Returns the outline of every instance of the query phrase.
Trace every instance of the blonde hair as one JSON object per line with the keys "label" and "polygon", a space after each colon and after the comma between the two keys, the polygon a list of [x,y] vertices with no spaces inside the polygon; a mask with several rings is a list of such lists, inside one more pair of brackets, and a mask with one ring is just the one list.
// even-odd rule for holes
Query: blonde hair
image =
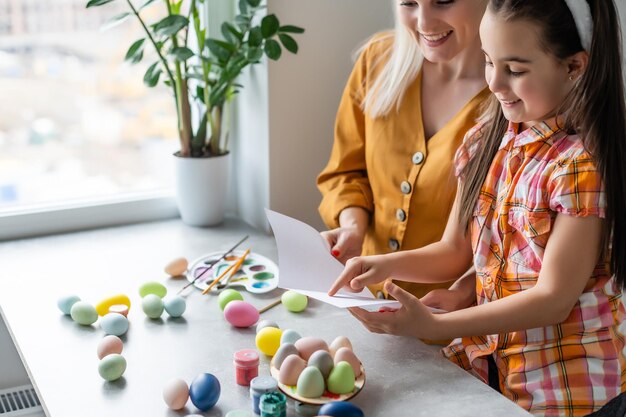
{"label": "blonde hair", "polygon": [[[391,36],[394,37],[392,49],[389,58],[362,100],[361,106],[364,112],[372,119],[386,116],[393,108],[397,111],[400,106],[404,95],[407,89],[417,76],[423,62],[423,58],[417,42],[409,30],[401,23],[398,15],[397,8],[395,8],[395,29],[393,33],[380,37],[374,41],[370,40],[366,43],[383,41]],[[381,60],[387,57],[389,53],[380,57]],[[362,47],[359,52],[366,48]]]}

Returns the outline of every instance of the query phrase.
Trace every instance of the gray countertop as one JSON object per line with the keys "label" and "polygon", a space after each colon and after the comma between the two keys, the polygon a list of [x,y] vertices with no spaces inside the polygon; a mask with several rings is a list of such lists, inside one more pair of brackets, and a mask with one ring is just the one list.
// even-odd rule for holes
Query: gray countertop
{"label": "gray countertop", "polygon": [[[143,224],[1,243],[0,248],[0,306],[3,317],[49,417],[98,416],[184,416],[190,414],[222,416],[232,409],[251,409],[248,388],[235,384],[232,356],[237,349],[255,348],[254,328],[235,329],[224,320],[214,295],[201,296],[199,290],[189,289],[187,310],[182,319],[170,319],[165,312],[160,320],[149,320],[141,310],[138,289],[141,284],[155,280],[163,282],[170,292],[176,292],[186,281],[169,279],[162,269],[173,258],[184,256],[191,261],[204,254],[226,250],[247,233],[252,237],[241,246],[277,261],[277,253],[273,237],[262,234],[233,219],[228,219],[222,226],[206,229],[187,227],[177,220]],[[368,375],[365,387],[353,400],[369,416],[525,416],[529,414],[441,356],[437,348],[409,338],[371,334],[344,310],[311,300],[308,308],[301,314],[291,313],[280,305],[263,314],[262,319],[274,320],[284,329],[291,328],[303,335],[320,337],[328,342],[340,335],[348,336]],[[124,377],[114,382],[106,382],[99,377],[96,347],[104,334],[97,324],[85,327],[75,323],[57,309],[56,302],[60,295],[75,294],[94,304],[107,296],[123,293],[131,297],[130,328],[124,338],[124,352],[128,365]],[[212,372],[221,381],[222,393],[217,405],[207,413],[200,413],[189,401],[186,409],[178,412],[169,410],[162,399],[162,389],[171,378],[181,378],[189,383],[202,372]],[[281,289],[258,297],[244,292],[245,299],[259,308],[280,297]],[[260,375],[269,374],[269,358],[262,356]],[[287,415],[297,415],[291,403]]]}

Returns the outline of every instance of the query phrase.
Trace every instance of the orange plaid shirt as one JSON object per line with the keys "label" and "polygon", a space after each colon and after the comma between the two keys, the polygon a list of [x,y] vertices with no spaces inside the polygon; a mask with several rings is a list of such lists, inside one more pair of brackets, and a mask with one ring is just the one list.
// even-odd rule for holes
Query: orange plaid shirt
{"label": "orange plaid shirt", "polygon": [[[519,133],[519,124],[511,123],[492,164],[476,205],[470,230],[477,278],[477,304],[484,304],[530,288],[536,284],[541,268],[544,251],[557,212],[574,216],[604,216],[606,204],[601,174],[597,170],[592,157],[584,148],[580,138],[560,130],[555,119],[550,119]],[[578,301],[566,320],[556,325],[508,333],[457,339],[443,351],[446,356],[484,381],[488,381],[487,355],[493,355],[499,373],[501,393],[536,416],[584,416],[598,409],[626,388],[626,366],[622,352],[624,339],[617,329],[625,314],[620,292],[608,270],[608,259],[604,259],[595,269]],[[467,163],[481,149],[482,126],[478,125],[468,132],[455,157],[456,174],[462,179],[462,172]]]}

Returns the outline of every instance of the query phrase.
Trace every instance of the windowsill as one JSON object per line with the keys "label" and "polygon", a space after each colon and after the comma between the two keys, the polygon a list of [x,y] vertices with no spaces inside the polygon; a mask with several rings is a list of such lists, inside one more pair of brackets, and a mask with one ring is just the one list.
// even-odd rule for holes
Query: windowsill
{"label": "windowsill", "polygon": [[96,199],[65,204],[59,204],[0,211],[0,241],[67,232],[134,223],[158,220],[177,217],[178,213],[175,200],[171,192],[164,191],[123,196],[113,199]]}

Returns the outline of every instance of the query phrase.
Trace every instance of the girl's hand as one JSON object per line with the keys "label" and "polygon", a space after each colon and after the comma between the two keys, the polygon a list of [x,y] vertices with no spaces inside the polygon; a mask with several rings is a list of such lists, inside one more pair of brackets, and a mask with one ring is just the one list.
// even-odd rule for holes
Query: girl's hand
{"label": "girl's hand", "polygon": [[452,285],[449,289],[436,289],[431,291],[419,300],[429,307],[440,309],[448,312],[463,309],[472,306],[476,301],[476,275],[473,267],[467,273],[456,281]]}
{"label": "girl's hand", "polygon": [[385,287],[389,294],[402,304],[401,308],[395,311],[373,312],[369,312],[360,308],[349,308],[350,313],[356,318],[371,332],[420,338],[438,339],[437,330],[437,319],[419,299],[389,281]]}
{"label": "girl's hand", "polygon": [[352,292],[360,292],[368,285],[375,284],[383,281],[390,276],[392,266],[393,262],[384,255],[375,255],[371,256],[356,257],[348,260],[344,269],[328,291],[328,295],[332,296],[343,287]]}
{"label": "girl's hand", "polygon": [[354,226],[347,226],[321,232],[321,235],[330,246],[332,255],[344,265],[348,260],[361,254],[362,246],[364,239],[364,233],[361,227]]}

